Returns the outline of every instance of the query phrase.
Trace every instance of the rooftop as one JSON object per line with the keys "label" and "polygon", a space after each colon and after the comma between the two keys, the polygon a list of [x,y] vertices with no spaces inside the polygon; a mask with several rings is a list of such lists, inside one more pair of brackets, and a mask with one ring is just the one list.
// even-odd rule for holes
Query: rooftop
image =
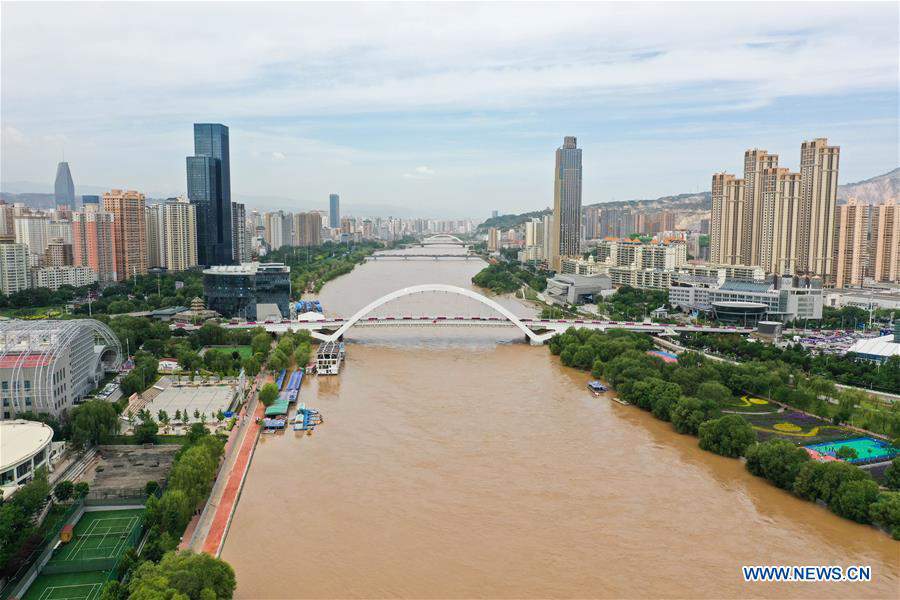
{"label": "rooftop", "polygon": [[0,472],[4,471],[36,453],[51,442],[53,435],[53,430],[48,426],[39,422],[22,420],[0,420]]}
{"label": "rooftop", "polygon": [[853,344],[847,352],[882,357],[900,356],[900,343],[896,343],[894,334],[874,338],[862,339]]}
{"label": "rooftop", "polygon": [[279,272],[290,273],[290,267],[282,263],[270,263],[249,262],[236,265],[220,265],[212,266],[202,272],[205,274],[218,275],[234,275],[238,276],[245,275],[255,275],[259,272]]}

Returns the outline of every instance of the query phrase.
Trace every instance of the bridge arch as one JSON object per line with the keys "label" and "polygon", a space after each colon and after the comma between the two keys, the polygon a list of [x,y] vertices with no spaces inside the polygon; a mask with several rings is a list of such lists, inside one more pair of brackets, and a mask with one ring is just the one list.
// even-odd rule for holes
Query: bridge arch
{"label": "bridge arch", "polygon": [[460,244],[464,245],[467,243],[455,236],[450,234],[436,234],[422,239],[422,244],[431,243],[449,243]]}
{"label": "bridge arch", "polygon": [[456,286],[443,284],[426,284],[402,288],[381,297],[362,308],[352,316],[336,331],[328,337],[326,341],[336,341],[342,336],[361,319],[380,307],[394,300],[407,296],[421,293],[438,292],[450,293],[473,299],[490,308],[516,326],[533,342],[543,342],[543,337],[535,333],[527,326],[513,313],[495,301],[483,295],[468,289]]}

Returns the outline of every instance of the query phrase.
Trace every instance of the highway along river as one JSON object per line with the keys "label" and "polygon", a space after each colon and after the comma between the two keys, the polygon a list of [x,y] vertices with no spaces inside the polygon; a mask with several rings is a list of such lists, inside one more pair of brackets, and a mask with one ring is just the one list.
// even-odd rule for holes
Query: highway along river
{"label": "highway along river", "polygon": [[[339,376],[305,381],[300,400],[322,411],[326,421],[310,437],[293,432],[261,438],[222,555],[236,569],[239,598],[463,598],[603,597],[607,598],[894,597],[900,587],[900,545],[882,532],[847,521],[749,475],[740,462],[700,451],[695,438],[680,435],[647,413],[587,394],[586,374],[562,367],[546,348],[528,346],[518,329],[356,328],[348,332],[348,360]],[[326,285],[320,297],[327,312],[345,317],[384,294],[411,284],[440,283],[471,287],[470,278],[484,265],[479,261],[373,261]],[[872,583],[743,583],[741,565],[872,565]],[[405,298],[380,308],[377,315],[491,315],[490,310],[471,300],[442,293]],[[524,317],[534,312],[512,298],[502,302]]]}

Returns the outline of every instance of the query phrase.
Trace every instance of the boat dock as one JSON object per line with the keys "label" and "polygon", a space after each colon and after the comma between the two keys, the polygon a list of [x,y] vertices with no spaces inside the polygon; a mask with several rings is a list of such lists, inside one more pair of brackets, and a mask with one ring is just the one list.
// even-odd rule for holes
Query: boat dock
{"label": "boat dock", "polygon": [[305,404],[300,404],[294,417],[292,422],[294,431],[309,431],[314,429],[317,425],[321,424],[323,420],[319,412],[315,410],[307,408]]}

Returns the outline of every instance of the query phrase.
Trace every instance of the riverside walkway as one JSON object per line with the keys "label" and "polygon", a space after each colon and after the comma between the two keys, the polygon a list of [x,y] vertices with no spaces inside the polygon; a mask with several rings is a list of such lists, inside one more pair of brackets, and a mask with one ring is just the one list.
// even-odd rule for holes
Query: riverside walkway
{"label": "riverside walkway", "polygon": [[250,394],[251,399],[241,416],[239,428],[235,435],[228,443],[225,460],[201,515],[190,524],[182,542],[181,548],[218,556],[231,521],[259,434],[259,427],[255,419],[262,416],[263,406],[258,400],[256,390],[273,378],[269,376],[262,380],[258,380]]}

